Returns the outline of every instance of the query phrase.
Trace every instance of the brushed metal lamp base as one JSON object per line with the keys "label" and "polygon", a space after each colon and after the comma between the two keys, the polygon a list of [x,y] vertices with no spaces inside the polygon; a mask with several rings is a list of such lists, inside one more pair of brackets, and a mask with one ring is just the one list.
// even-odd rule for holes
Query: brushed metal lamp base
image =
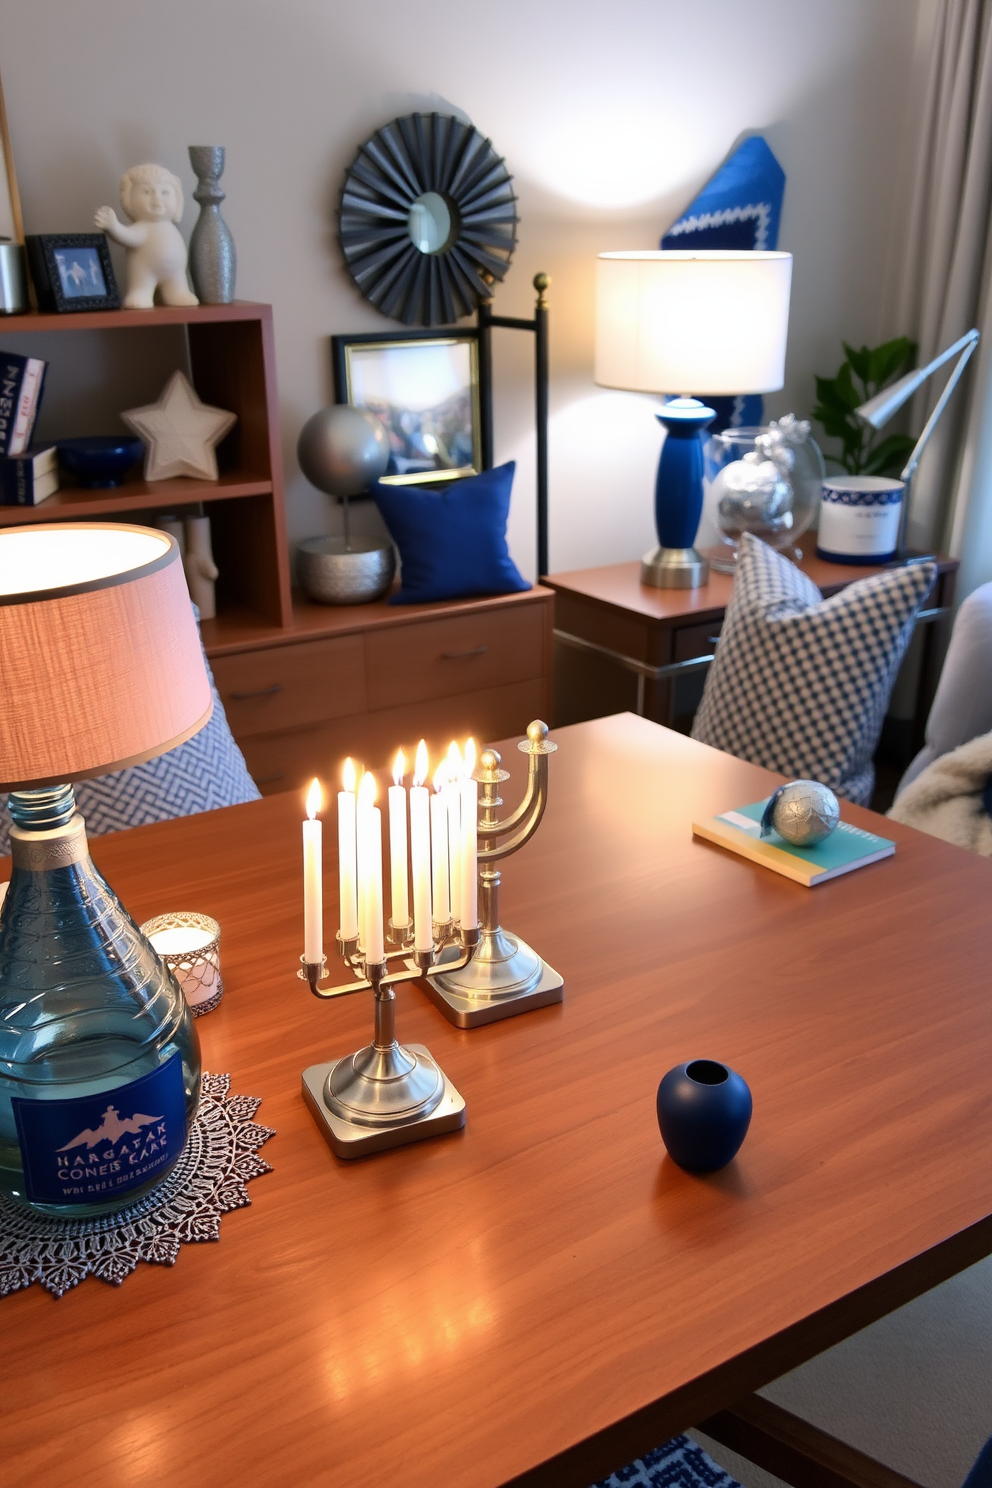
{"label": "brushed metal lamp base", "polygon": [[423,1046],[414,1044],[381,1049],[374,1044],[336,1061],[311,1066],[302,1073],[303,1098],[335,1156],[348,1160],[461,1129],[465,1124],[465,1101]]}
{"label": "brushed metal lamp base", "polygon": [[709,562],[694,548],[672,548],[658,547],[642,557],[640,582],[648,586],[663,589],[669,588],[688,589],[699,587],[707,582],[709,571]]}

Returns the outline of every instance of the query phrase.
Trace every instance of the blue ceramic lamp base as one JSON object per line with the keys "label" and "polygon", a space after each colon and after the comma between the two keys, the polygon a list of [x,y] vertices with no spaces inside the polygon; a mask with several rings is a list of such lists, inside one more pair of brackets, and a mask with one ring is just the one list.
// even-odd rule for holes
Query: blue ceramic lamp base
{"label": "blue ceramic lamp base", "polygon": [[660,547],[643,556],[640,581],[652,588],[695,588],[708,580],[708,564],[694,547],[703,505],[703,453],[702,434],[716,416],[715,411],[694,398],[678,398],[670,401],[656,417],[666,430],[656,481],[655,515]]}

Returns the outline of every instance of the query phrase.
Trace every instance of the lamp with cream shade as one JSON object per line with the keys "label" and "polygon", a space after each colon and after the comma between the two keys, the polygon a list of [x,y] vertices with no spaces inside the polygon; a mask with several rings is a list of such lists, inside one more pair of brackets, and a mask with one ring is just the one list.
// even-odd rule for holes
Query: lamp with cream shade
{"label": "lamp with cream shade", "polygon": [[706,581],[708,565],[693,547],[702,509],[703,433],[716,415],[697,396],[770,392],[783,387],[792,264],[791,254],[779,252],[713,250],[679,251],[642,250],[601,254],[597,262],[595,382],[602,386],[673,396],[656,416],[667,430],[657,474],[655,507],[659,547],[643,559],[640,580],[654,587],[692,588]]}
{"label": "lamp with cream shade", "polygon": [[178,746],[204,726],[212,713],[212,697],[177,543],[165,532],[119,523],[36,524],[0,531],[0,787],[9,792],[13,873],[0,914],[0,1190],[47,1213],[84,1216],[122,1208],[162,1180],[180,1157],[200,1098],[200,1051],[188,1008],[178,985],[92,863],[70,783],[138,764]]}

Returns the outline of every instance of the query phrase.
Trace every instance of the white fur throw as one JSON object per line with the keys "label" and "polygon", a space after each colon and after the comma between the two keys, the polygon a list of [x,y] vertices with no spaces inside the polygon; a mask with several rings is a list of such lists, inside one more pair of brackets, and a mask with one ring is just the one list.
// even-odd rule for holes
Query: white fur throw
{"label": "white fur throw", "polygon": [[985,856],[992,856],[992,822],[985,809],[983,793],[992,775],[992,731],[979,736],[939,757],[903,790],[888,814],[893,819]]}

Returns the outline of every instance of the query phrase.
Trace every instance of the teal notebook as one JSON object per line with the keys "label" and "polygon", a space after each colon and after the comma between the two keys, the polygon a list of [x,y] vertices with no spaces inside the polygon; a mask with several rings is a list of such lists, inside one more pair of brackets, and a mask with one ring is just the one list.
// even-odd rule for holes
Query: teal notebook
{"label": "teal notebook", "polygon": [[760,822],[767,802],[768,798],[693,824],[693,834],[718,844],[810,887],[894,854],[896,842],[875,835],[842,821],[826,840],[814,847],[800,848],[790,845],[773,830],[765,839],[760,836]]}

